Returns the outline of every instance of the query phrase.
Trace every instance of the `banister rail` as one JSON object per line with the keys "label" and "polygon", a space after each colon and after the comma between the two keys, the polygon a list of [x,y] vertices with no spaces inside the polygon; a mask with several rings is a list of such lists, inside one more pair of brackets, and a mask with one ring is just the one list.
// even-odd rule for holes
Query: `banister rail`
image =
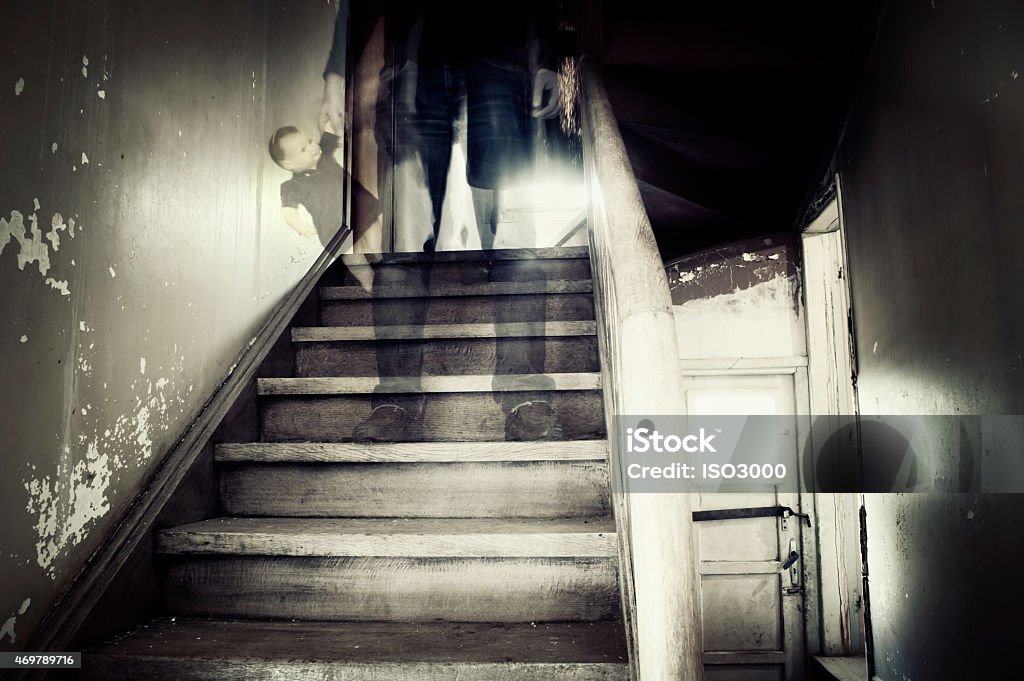
{"label": "banister rail", "polygon": [[614,494],[624,612],[633,681],[700,681],[703,677],[700,625],[700,600],[689,494],[629,493],[616,415],[684,415],[685,407],[674,318],[668,284],[660,254],[597,66],[587,58],[583,59],[581,94],[585,170],[589,195],[588,223],[611,471],[626,492]]}

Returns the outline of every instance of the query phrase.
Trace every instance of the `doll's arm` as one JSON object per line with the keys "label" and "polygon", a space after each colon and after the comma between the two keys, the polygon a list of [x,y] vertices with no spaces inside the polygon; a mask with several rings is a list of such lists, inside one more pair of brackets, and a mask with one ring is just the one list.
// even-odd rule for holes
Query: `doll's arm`
{"label": "doll's arm", "polygon": [[282,207],[282,215],[285,221],[292,230],[303,236],[313,236],[317,233],[311,216],[300,203],[299,207]]}

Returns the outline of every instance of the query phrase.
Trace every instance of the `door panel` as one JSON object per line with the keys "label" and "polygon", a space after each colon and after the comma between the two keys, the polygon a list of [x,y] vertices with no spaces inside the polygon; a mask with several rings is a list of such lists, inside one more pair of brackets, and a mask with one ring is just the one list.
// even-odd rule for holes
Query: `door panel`
{"label": "door panel", "polygon": [[709,650],[727,651],[754,650],[760,651],[779,650],[783,643],[779,614],[780,600],[777,575],[769,573],[729,575],[704,574],[701,578],[701,583],[704,612],[703,621],[705,647]]}
{"label": "door panel", "polygon": [[[763,518],[702,521],[695,524],[701,580],[705,673],[706,680],[750,680],[795,681],[803,678],[804,635],[802,618],[803,598],[801,561],[796,561],[796,572],[781,567],[791,548],[792,539],[798,552],[803,554],[800,519]],[[785,464],[792,470],[799,470],[794,379],[793,374],[749,375],[726,374],[709,376],[684,376],[688,415],[738,415],[773,414],[792,419],[790,458]],[[697,495],[696,510],[785,506],[799,510],[798,494],[781,492],[772,485],[735,485],[728,494],[705,491]]]}

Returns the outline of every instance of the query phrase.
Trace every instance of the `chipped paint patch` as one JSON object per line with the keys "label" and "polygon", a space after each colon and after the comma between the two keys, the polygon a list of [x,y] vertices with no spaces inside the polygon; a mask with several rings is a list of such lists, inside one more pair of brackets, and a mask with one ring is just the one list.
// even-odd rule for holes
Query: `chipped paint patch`
{"label": "chipped paint patch", "polygon": [[70,296],[69,283],[67,280],[59,281],[51,277],[46,279],[45,283],[49,285],[52,289],[57,290],[64,296]]}
{"label": "chipped paint patch", "polygon": [[61,280],[55,277],[46,277],[51,268],[50,251],[58,252],[61,242],[60,233],[66,230],[71,238],[75,238],[75,221],[72,217],[66,221],[61,213],[54,213],[50,221],[51,229],[45,236],[39,226],[38,213],[41,207],[38,197],[34,197],[33,202],[34,212],[26,218],[20,211],[12,210],[8,219],[0,218],[0,255],[13,240],[20,246],[17,256],[18,269],[24,271],[26,265],[35,262],[46,284],[65,295],[70,295],[67,280]]}
{"label": "chipped paint patch", "polygon": [[54,141],[51,145],[51,153],[54,154],[57,152],[58,148],[58,144]]}
{"label": "chipped paint patch", "polygon": [[140,358],[140,373],[144,375],[146,372],[146,360],[143,356],[143,358]]}
{"label": "chipped paint patch", "polygon": [[67,229],[68,225],[64,221],[63,216],[59,213],[55,213],[51,221],[51,231],[45,236],[51,243],[52,247],[55,252],[59,250],[60,244],[60,239],[59,232]]}
{"label": "chipped paint patch", "polygon": [[[781,275],[796,277],[796,268],[788,254],[792,246],[764,244],[764,249],[752,242],[714,249],[680,259],[665,267],[674,305],[680,305],[689,300],[712,297],[718,295],[732,295],[736,290],[749,288],[775,279]],[[797,306],[798,287],[794,287],[794,305]]]}
{"label": "chipped paint patch", "polygon": [[142,407],[136,416],[135,421],[135,431],[136,435],[135,442],[142,447],[146,458],[152,453],[152,442],[149,431],[149,425],[150,412],[149,407]]}
{"label": "chipped paint patch", "polygon": [[105,90],[100,90],[96,93],[101,100],[105,100],[106,96],[106,94]]}
{"label": "chipped paint patch", "polygon": [[38,262],[40,274],[45,276],[50,267],[48,246],[42,241],[42,234],[38,227],[38,221],[34,214],[29,216],[30,232],[26,235],[24,215],[19,211],[15,210],[10,213],[10,220],[0,218],[0,252],[1,254],[12,238],[18,242],[21,249],[17,257],[19,270],[24,270],[26,264],[33,262]]}
{"label": "chipped paint patch", "polygon": [[11,644],[16,641],[15,626],[17,617],[26,613],[31,603],[31,598],[26,598],[21,605],[16,614],[8,618],[0,629],[0,641],[9,636]]}
{"label": "chipped paint patch", "polygon": [[111,267],[109,267],[108,270],[111,277],[112,278],[116,278],[116,274],[115,270]]}
{"label": "chipped paint patch", "polygon": [[[31,239],[21,240],[22,251],[18,256],[19,269],[23,270],[25,265],[32,262],[37,262],[40,274],[45,276],[50,267],[49,254],[47,247],[42,241],[42,233],[38,226],[38,217],[34,214],[29,217]],[[18,239],[18,234],[13,232],[14,237]]]}
{"label": "chipped paint patch", "polygon": [[108,455],[100,452],[94,441],[86,449],[85,458],[71,466],[69,448],[65,448],[54,477],[35,478],[23,484],[29,496],[26,510],[37,517],[34,527],[37,533],[36,552],[37,563],[52,579],[56,579],[56,563],[58,558],[85,539],[88,529],[94,521],[104,516],[110,509],[107,493],[111,479],[111,462]]}
{"label": "chipped paint patch", "polygon": [[19,340],[20,340],[20,343],[27,343],[27,342],[29,339],[27,335],[22,335]]}
{"label": "chipped paint patch", "polygon": [[81,161],[82,165],[88,164],[89,160],[85,152],[82,152],[81,157]]}
{"label": "chipped paint patch", "polygon": [[19,78],[14,87],[15,95],[19,97],[24,89],[25,82],[23,78]]}

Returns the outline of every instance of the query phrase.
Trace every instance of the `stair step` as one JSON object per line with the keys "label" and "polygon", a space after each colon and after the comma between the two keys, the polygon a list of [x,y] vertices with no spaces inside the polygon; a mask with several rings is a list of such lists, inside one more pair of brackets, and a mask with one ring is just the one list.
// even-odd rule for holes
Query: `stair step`
{"label": "stair step", "polygon": [[82,678],[92,681],[122,680],[173,681],[186,678],[195,681],[250,681],[254,679],[287,679],[295,681],[467,681],[628,681],[624,632],[619,622],[498,624],[494,623],[419,623],[215,621],[181,619],[160,619],[120,640],[87,651],[83,658]]}
{"label": "stair step", "polygon": [[499,442],[381,443],[222,443],[215,446],[216,461],[223,462],[355,463],[434,463],[459,462],[563,461],[576,460],[607,461],[607,442],[603,440],[578,440],[574,441]]}
{"label": "stair step", "polygon": [[444,282],[453,283],[524,281],[534,279],[561,280],[581,280],[590,279],[592,275],[589,260],[585,258],[546,258],[542,259],[512,259],[489,261],[483,259],[474,261],[404,262],[368,265],[364,264],[345,264],[337,267],[322,280],[325,285],[353,286],[372,282],[376,284],[405,281],[422,281],[428,277],[430,282],[435,284]]}
{"label": "stair step", "polygon": [[534,369],[549,373],[570,373],[595,372],[600,368],[594,322],[574,322],[405,326],[359,327],[296,327],[292,332],[295,354],[295,374],[299,377],[337,377],[376,376],[383,352],[414,352],[421,357],[420,376],[494,374],[503,368],[524,371]]}
{"label": "stair step", "polygon": [[[596,390],[559,390],[520,392],[482,392],[432,393],[427,395],[421,416],[413,420],[398,440],[415,442],[462,441],[505,441],[507,411],[524,399],[548,401],[557,413],[563,431],[548,438],[554,440],[601,439],[606,436],[601,392]],[[262,440],[269,442],[331,442],[350,441],[355,427],[370,416],[372,409],[371,395],[365,393],[344,395],[288,395],[266,396],[260,399]],[[395,400],[409,400],[409,394],[396,395]]]}
{"label": "stair step", "polygon": [[584,293],[592,293],[592,280],[546,280],[491,282],[473,283],[468,284],[449,282],[432,283],[428,285],[416,280],[393,284],[389,283],[373,286],[368,291],[361,286],[335,286],[321,287],[319,291],[320,301],[373,300],[389,298],[405,298],[532,295]]}
{"label": "stair step", "polygon": [[433,263],[479,261],[500,261],[562,259],[589,259],[589,248],[585,246],[552,248],[476,250],[442,251],[431,253],[402,252],[378,254],[347,254],[340,257],[340,261],[346,266],[355,265],[407,263]]}
{"label": "stair step", "polygon": [[601,378],[599,372],[581,373],[494,375],[434,376],[395,377],[384,380],[374,376],[344,377],[268,378],[258,379],[258,394],[262,396],[303,395],[399,394],[500,392],[545,391],[556,390],[565,391],[600,390]]}
{"label": "stair step", "polygon": [[528,461],[483,463],[323,464],[223,464],[220,476],[220,497],[225,513],[235,516],[313,517],[522,518],[570,518],[607,516],[611,505],[607,463],[592,461]]}
{"label": "stair step", "polygon": [[532,337],[584,337],[596,335],[596,321],[577,321],[547,322],[530,322],[487,324],[448,324],[334,327],[296,327],[291,330],[292,341],[301,344],[326,342],[458,339]]}
{"label": "stair step", "polygon": [[595,320],[593,293],[569,293],[523,294],[500,296],[481,295],[479,288],[471,287],[474,295],[458,296],[442,296],[434,298],[371,298],[321,301],[321,324],[325,326],[373,326],[396,325],[539,322]]}
{"label": "stair step", "polygon": [[218,518],[160,531],[156,549],[162,554],[211,554],[226,555],[454,558],[574,557],[614,557],[616,551],[614,523],[608,518],[540,520],[534,519],[375,519],[343,518],[319,519],[271,518]]}
{"label": "stair step", "polygon": [[227,557],[199,556],[166,558],[165,602],[172,613],[189,616],[368,621],[426,621],[437,620],[474,622],[596,621],[620,616],[616,560],[612,558],[416,558],[394,557]]}

